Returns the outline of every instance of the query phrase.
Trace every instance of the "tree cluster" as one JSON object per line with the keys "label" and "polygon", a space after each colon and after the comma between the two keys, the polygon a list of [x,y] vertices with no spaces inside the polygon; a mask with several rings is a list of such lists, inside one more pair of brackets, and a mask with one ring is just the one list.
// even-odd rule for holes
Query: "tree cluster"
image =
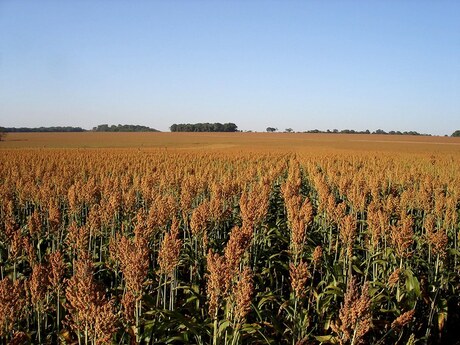
{"label": "tree cluster", "polygon": [[[415,131],[391,131],[387,132],[381,129],[378,129],[372,132],[368,130],[359,131],[351,129],[345,129],[341,130],[335,129],[331,130],[327,129],[326,131],[317,129],[308,130],[302,133],[317,133],[348,134],[371,134],[394,135],[404,135],[427,136],[431,136],[431,134],[420,133]],[[267,127],[265,132],[277,132],[279,128],[271,127]],[[457,136],[460,137],[460,130],[458,130],[452,134],[453,137]],[[290,128],[286,128],[285,131],[287,133],[292,133],[294,129]]]}
{"label": "tree cluster", "polygon": [[378,129],[372,132],[370,130],[358,131],[351,129],[344,129],[339,131],[338,129],[328,130],[324,131],[316,129],[312,129],[314,130],[310,130],[303,132],[306,133],[322,133],[345,134],[371,134],[394,135],[406,135],[427,136],[431,136],[431,134],[425,134],[419,133],[415,131],[391,131],[387,132],[381,129]]}
{"label": "tree cluster", "polygon": [[106,124],[102,124],[92,128],[93,131],[100,132],[158,132],[158,130],[146,126],[138,125],[120,125],[122,124],[108,126],[110,125]]}
{"label": "tree cluster", "polygon": [[237,125],[233,123],[196,123],[194,124],[174,124],[170,126],[171,132],[237,132]]}
{"label": "tree cluster", "polygon": [[460,137],[460,130],[457,130],[450,136],[455,137]]}

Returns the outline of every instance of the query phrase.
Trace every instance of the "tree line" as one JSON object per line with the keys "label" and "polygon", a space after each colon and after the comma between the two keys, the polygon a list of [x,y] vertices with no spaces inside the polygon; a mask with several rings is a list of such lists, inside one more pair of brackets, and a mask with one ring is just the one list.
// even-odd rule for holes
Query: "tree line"
{"label": "tree line", "polygon": [[[303,131],[303,133],[315,133],[328,134],[326,133],[335,134],[371,134],[394,135],[404,135],[427,136],[431,136],[431,134],[421,133],[414,131],[391,131],[387,132],[381,129],[378,129],[372,132],[368,130],[359,131],[351,129],[346,129],[340,130],[336,129],[330,130],[324,130],[315,129],[311,130]],[[278,128],[271,127],[267,127],[266,130],[268,132],[277,132]],[[294,132],[292,128],[288,128],[283,131],[289,133]],[[460,136],[460,130],[452,134],[453,137]]]}
{"label": "tree line", "polygon": [[[238,127],[233,123],[196,123],[194,124],[173,124],[170,128],[171,132],[238,132]],[[28,132],[86,132],[87,130],[80,127],[68,126],[54,126],[50,127],[0,127],[0,141],[4,138],[5,134],[11,132],[23,133]],[[320,133],[343,134],[372,134],[395,135],[404,135],[431,136],[431,134],[421,133],[414,131],[386,131],[379,129],[372,132],[369,130],[359,131],[347,129],[341,130],[335,129],[326,131],[317,129],[304,131],[303,133]],[[158,130],[146,126],[138,125],[114,125],[102,124],[92,128],[90,131],[103,132],[159,132]],[[266,132],[277,132],[279,128],[271,127],[267,127]],[[460,130],[456,130],[450,135],[453,137],[460,137]],[[284,132],[290,133],[295,131],[291,128],[287,128]]]}
{"label": "tree line", "polygon": [[[78,132],[85,132],[89,130],[87,130],[80,127],[66,126],[54,126],[50,127],[0,127],[0,133],[17,132]],[[105,132],[158,132],[158,130],[146,126],[138,125],[120,125],[122,124],[114,125],[102,124],[94,127],[89,131]]]}
{"label": "tree line", "polygon": [[381,129],[377,129],[377,130],[371,132],[370,130],[359,131],[351,129],[344,129],[339,131],[338,129],[323,131],[315,130],[306,131],[309,133],[330,133],[351,134],[372,134],[393,135],[406,135],[427,136],[431,136],[431,134],[421,133],[420,133],[416,131],[396,131],[392,130],[387,132]]}
{"label": "tree line", "polygon": [[52,127],[33,127],[35,128],[27,127],[0,127],[0,131],[3,132],[82,132],[86,130],[80,127],[64,126],[54,126]]}
{"label": "tree line", "polygon": [[158,132],[158,130],[151,128],[147,126],[137,125],[120,125],[122,124],[108,126],[110,125],[107,124],[102,124],[92,128],[93,131],[100,132]]}
{"label": "tree line", "polygon": [[237,132],[237,125],[233,123],[196,123],[194,124],[174,124],[170,126],[171,132]]}

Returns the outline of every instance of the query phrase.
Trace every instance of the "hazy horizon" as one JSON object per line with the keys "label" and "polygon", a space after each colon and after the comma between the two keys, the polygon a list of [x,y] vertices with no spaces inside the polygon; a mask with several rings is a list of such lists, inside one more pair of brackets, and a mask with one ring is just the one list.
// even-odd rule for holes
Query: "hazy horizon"
{"label": "hazy horizon", "polygon": [[240,130],[264,131],[266,127],[291,128],[295,131],[336,129],[414,131],[436,135],[450,135],[460,127],[460,3],[453,1],[386,2],[338,1],[318,2],[282,1],[184,1],[132,2],[124,1],[34,2],[5,0],[0,3],[0,127],[75,126],[90,129],[100,124],[124,124],[143,125],[167,132],[173,123],[234,122]]}
{"label": "hazy horizon", "polygon": [[[367,128],[362,130],[356,130],[353,128],[327,128],[325,129],[311,128],[298,131],[288,127],[289,128],[275,128],[275,131],[267,131],[267,129],[256,130],[248,129],[242,129],[238,128],[235,132],[230,131],[228,132],[210,131],[213,133],[229,133],[242,132],[246,133],[250,132],[257,133],[306,133],[315,134],[318,129],[322,134],[398,134],[400,135],[409,132],[413,132],[413,130],[402,131],[390,129],[384,133],[375,133],[382,128],[371,129]],[[20,129],[25,128],[31,129],[48,128],[70,128],[80,128],[84,131],[89,132],[93,131],[97,127],[101,125],[116,126],[124,125],[129,126],[134,126],[139,125],[134,123],[120,123],[116,124],[112,123],[99,124],[96,126],[90,127],[76,126],[69,124],[70,125],[48,126],[36,126],[32,127],[28,126],[0,126],[0,127]],[[442,136],[451,136],[453,133],[435,134],[427,132],[420,132],[414,131],[421,135]],[[166,130],[160,130],[154,127],[145,126],[153,130],[157,130],[148,133],[167,133],[171,132],[169,128]],[[24,132],[19,131],[10,133],[56,133],[51,131],[38,132],[34,131],[28,132]],[[344,133],[340,131],[354,130],[356,133]],[[121,130],[121,133],[131,132],[135,133],[144,131],[125,131]],[[193,133],[193,131],[188,132],[180,131],[175,131],[175,133]],[[117,133],[118,132],[100,131],[101,132]],[[206,132],[198,131],[194,133],[204,133]],[[368,129],[369,133],[363,133]],[[398,133],[388,133],[393,131]],[[74,134],[78,132],[70,132]]]}

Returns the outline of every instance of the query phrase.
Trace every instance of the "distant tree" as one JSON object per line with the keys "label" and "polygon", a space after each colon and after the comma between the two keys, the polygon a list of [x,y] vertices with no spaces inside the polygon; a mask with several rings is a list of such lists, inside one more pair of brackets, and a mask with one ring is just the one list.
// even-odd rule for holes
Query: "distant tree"
{"label": "distant tree", "polygon": [[279,129],[272,127],[267,127],[266,130],[268,132],[275,132]]}
{"label": "distant tree", "polygon": [[422,135],[416,131],[406,131],[402,133],[405,135],[415,135],[417,136]]}
{"label": "distant tree", "polygon": [[5,128],[0,128],[0,141],[4,141],[3,140],[6,135],[6,133],[4,129]]}
{"label": "distant tree", "polygon": [[452,135],[452,137],[460,137],[460,130],[456,130]]}
{"label": "distant tree", "polygon": [[108,131],[109,129],[109,128],[108,124],[102,124],[100,125],[96,126],[98,127],[93,127],[93,131]]}
{"label": "distant tree", "polygon": [[227,123],[225,124],[224,125],[224,131],[227,132],[236,132],[238,127],[237,126],[236,124],[232,123]]}
{"label": "distant tree", "polygon": [[345,129],[343,130],[339,133],[348,134],[353,134],[357,132],[355,130]]}
{"label": "distant tree", "polygon": [[203,128],[205,132],[225,132],[226,125],[219,123],[209,124],[211,123],[207,123],[205,124],[204,124]]}
{"label": "distant tree", "polygon": [[285,132],[290,133],[294,132],[293,131],[293,129],[291,128],[287,128],[286,127]]}

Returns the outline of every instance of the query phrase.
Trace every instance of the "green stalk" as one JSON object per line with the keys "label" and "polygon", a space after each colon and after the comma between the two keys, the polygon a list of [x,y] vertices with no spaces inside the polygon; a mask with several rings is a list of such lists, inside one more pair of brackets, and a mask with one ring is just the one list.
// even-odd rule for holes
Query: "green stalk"
{"label": "green stalk", "polygon": [[436,258],[435,269],[435,274],[434,281],[436,284],[437,280],[438,273],[439,267],[439,253]]}
{"label": "green stalk", "polygon": [[139,303],[138,299],[136,299],[135,306],[135,314],[136,332],[136,341],[138,344],[140,340],[139,331],[139,313]]}
{"label": "green stalk", "polygon": [[60,313],[60,297],[59,288],[57,291],[57,318],[56,320],[57,332],[59,335],[59,329]]}
{"label": "green stalk", "polygon": [[328,255],[330,255],[332,244],[332,226],[329,226],[329,240],[328,251]]}
{"label": "green stalk", "polygon": [[[454,235],[454,247],[456,253],[457,251],[457,233],[454,228],[452,228]],[[454,255],[454,269],[455,273],[457,271],[456,266],[457,268],[457,255]]]}
{"label": "green stalk", "polygon": [[167,279],[165,275],[165,279],[163,289],[163,309],[166,309],[167,297],[166,298],[167,294]]}
{"label": "green stalk", "polygon": [[217,345],[218,344],[217,339],[218,323],[217,316],[214,317],[213,330],[213,339],[212,343],[213,345]]}
{"label": "green stalk", "polygon": [[354,345],[356,336],[356,334],[358,327],[358,322],[355,326],[351,342],[351,345]]}
{"label": "green stalk", "polygon": [[294,345],[296,344],[297,336],[297,319],[296,321],[297,313],[297,309],[298,299],[295,295],[294,300],[294,304],[293,327],[293,332],[292,345]]}
{"label": "green stalk", "polygon": [[40,322],[40,313],[38,305],[36,310],[37,314],[37,332],[38,342],[40,345],[41,341],[41,337]]}

